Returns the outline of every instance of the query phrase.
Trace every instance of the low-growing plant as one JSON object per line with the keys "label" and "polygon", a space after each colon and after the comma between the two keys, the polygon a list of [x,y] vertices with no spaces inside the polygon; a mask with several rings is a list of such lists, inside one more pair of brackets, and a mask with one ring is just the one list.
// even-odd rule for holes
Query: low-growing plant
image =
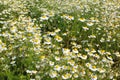
{"label": "low-growing plant", "polygon": [[7,2],[1,2],[0,13],[0,80],[65,80],[106,80],[119,80],[120,76],[120,58],[119,60],[120,54],[120,39],[119,10],[119,6],[117,1],[107,0],[95,0],[91,1],[85,0],[62,0],[64,1],[58,0],[30,0],[32,1],[26,0],[20,0],[16,1],[12,0],[10,1],[4,0]]}

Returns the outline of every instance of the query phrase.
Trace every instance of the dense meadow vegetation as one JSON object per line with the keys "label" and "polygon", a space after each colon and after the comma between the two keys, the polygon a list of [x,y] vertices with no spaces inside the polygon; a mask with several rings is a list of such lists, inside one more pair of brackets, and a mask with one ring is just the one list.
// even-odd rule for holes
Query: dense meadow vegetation
{"label": "dense meadow vegetation", "polygon": [[120,80],[120,0],[0,0],[0,80]]}

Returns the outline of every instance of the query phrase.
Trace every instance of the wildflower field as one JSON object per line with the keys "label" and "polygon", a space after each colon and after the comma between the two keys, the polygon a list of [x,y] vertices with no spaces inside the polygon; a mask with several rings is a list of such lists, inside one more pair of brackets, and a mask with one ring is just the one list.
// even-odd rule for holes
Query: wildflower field
{"label": "wildflower field", "polygon": [[120,80],[120,0],[0,0],[0,80]]}

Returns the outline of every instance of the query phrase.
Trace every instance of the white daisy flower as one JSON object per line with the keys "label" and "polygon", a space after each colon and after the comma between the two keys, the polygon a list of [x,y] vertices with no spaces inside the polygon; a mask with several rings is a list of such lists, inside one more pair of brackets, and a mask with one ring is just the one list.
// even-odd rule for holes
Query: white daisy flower
{"label": "white daisy flower", "polygon": [[52,66],[54,65],[54,62],[50,61],[49,60],[49,65]]}
{"label": "white daisy flower", "polygon": [[97,80],[97,75],[92,75],[91,78],[91,80]]}
{"label": "white daisy flower", "polygon": [[74,20],[74,17],[72,16],[67,16],[66,19],[70,20]]}
{"label": "white daisy flower", "polygon": [[78,20],[82,22],[85,22],[86,19],[84,18],[79,18]]}
{"label": "white daisy flower", "polygon": [[13,33],[17,32],[17,27],[14,26],[10,28],[10,31]]}
{"label": "white daisy flower", "polygon": [[70,53],[70,49],[66,48],[63,48],[62,50],[63,54],[67,54]]}
{"label": "white daisy flower", "polygon": [[86,26],[93,26],[95,24],[91,22],[90,22],[86,24],[88,25]]}
{"label": "white daisy flower", "polygon": [[89,30],[89,28],[87,27],[82,27],[84,30],[85,31]]}
{"label": "white daisy flower", "polygon": [[97,70],[96,66],[89,66],[89,69],[93,71],[96,71]]}
{"label": "white daisy flower", "polygon": [[76,48],[75,48],[71,51],[74,53],[79,53],[78,49]]}
{"label": "white daisy flower", "polygon": [[57,75],[57,71],[50,71],[49,75],[52,79],[53,78],[57,77],[58,73]]}
{"label": "white daisy flower", "polygon": [[72,77],[73,76],[69,73],[64,74],[62,75],[62,79],[68,79]]}
{"label": "white daisy flower", "polygon": [[50,18],[48,16],[44,15],[45,16],[41,16],[40,19],[41,21],[48,20]]}
{"label": "white daisy flower", "polygon": [[57,65],[55,65],[54,68],[54,70],[59,71],[61,70],[61,66]]}

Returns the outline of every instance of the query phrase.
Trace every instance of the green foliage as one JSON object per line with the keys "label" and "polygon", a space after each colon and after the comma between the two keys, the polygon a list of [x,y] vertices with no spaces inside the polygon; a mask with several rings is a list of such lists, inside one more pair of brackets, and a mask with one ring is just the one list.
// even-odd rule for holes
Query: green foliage
{"label": "green foliage", "polygon": [[32,1],[26,0],[20,0],[16,1],[12,0],[11,1],[0,3],[0,80],[28,80],[32,79],[39,80],[60,80],[64,79],[73,80],[93,80],[91,79],[98,80],[110,80],[112,79],[119,80],[120,76],[120,41],[120,35],[119,14],[118,3],[114,1],[93,0],[93,2],[88,2],[81,0],[82,1],[76,0],[62,0],[64,1],[56,0],[30,0]]}

